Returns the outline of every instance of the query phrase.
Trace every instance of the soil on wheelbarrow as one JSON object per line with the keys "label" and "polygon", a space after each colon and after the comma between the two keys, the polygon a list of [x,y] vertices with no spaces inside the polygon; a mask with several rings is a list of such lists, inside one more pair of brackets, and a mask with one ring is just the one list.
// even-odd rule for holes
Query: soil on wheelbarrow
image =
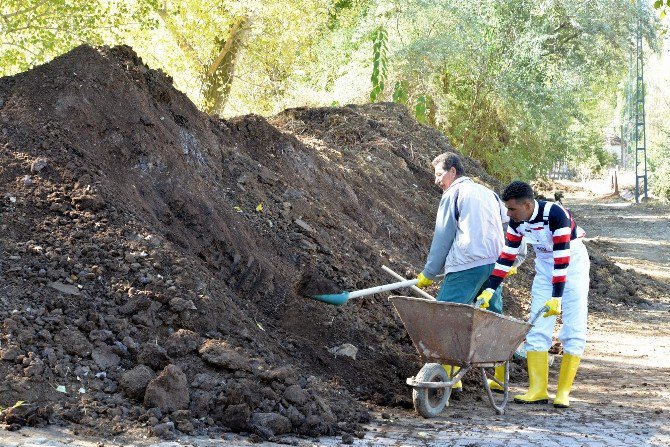
{"label": "soil on wheelbarrow", "polygon": [[[422,366],[413,345],[385,295],[358,298],[338,308],[308,298],[304,295],[360,289],[395,281],[380,269],[383,264],[411,278],[422,268],[430,244],[440,192],[434,187],[430,159],[452,149],[447,138],[432,128],[417,123],[402,106],[392,104],[290,109],[268,120],[254,115],[225,120],[200,113],[164,73],[147,68],[129,47],[101,48],[82,46],[42,66],[0,81],[0,408],[0,421],[8,428],[52,423],[71,424],[81,432],[103,436],[137,432],[169,438],[182,434],[210,434],[233,431],[268,440],[289,432],[312,437],[326,434],[361,435],[361,425],[370,419],[366,404],[411,407],[411,393],[404,381]],[[613,264],[603,256],[592,274],[604,299],[634,303],[646,299],[644,287],[622,297],[612,291],[629,280],[625,274],[612,279]],[[525,318],[532,266],[528,262],[505,291],[507,313]],[[475,161],[465,157],[467,174],[499,191],[502,186]]]}

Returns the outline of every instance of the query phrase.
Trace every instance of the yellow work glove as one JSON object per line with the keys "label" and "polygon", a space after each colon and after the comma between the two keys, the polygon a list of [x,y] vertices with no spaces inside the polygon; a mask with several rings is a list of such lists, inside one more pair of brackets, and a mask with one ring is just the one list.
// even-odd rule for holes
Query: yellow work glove
{"label": "yellow work glove", "polygon": [[507,276],[511,276],[517,274],[518,272],[517,266],[512,266],[509,271],[508,270]]}
{"label": "yellow work glove", "polygon": [[481,308],[487,309],[489,306],[489,301],[491,300],[493,293],[493,291],[486,289],[488,290],[485,290],[477,297],[476,302],[482,300],[481,304],[478,306]]}
{"label": "yellow work glove", "polygon": [[550,309],[542,315],[544,318],[555,315],[559,315],[561,312],[561,298],[552,298],[543,305],[546,306]]}
{"label": "yellow work glove", "polygon": [[428,287],[428,286],[432,285],[434,281],[433,280],[426,277],[423,273],[419,273],[417,277],[417,287],[422,288]]}

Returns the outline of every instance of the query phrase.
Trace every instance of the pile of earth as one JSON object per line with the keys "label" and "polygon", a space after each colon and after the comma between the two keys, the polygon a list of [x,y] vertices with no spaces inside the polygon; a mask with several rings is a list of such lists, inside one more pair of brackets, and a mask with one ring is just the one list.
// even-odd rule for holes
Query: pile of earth
{"label": "pile of earth", "polygon": [[[288,433],[310,436],[341,433],[349,441],[370,417],[364,403],[411,406],[406,379],[422,366],[408,335],[385,296],[362,297],[337,308],[305,297],[308,293],[359,289],[395,281],[379,269],[384,264],[409,277],[421,269],[431,240],[439,193],[433,183],[430,159],[452,149],[444,135],[411,119],[404,107],[392,104],[287,110],[269,121],[254,115],[225,120],[204,115],[160,72],[147,68],[128,47],[94,49],[84,45],[38,68],[0,81],[0,395],[1,419],[9,428],[60,421],[100,435],[147,428],[161,437],[234,431],[268,439]],[[532,265],[511,280],[505,295],[511,315],[525,316]],[[465,159],[469,175],[499,190],[500,184],[471,159]]]}

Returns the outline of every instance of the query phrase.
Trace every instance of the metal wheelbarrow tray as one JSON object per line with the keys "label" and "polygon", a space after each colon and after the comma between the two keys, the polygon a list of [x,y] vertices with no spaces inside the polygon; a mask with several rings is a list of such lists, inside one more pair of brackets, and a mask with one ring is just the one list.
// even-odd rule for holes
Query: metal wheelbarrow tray
{"label": "metal wheelbarrow tray", "polygon": [[[407,379],[407,384],[413,387],[413,399],[415,408],[419,414],[425,417],[438,416],[448,403],[452,388],[470,369],[479,368],[482,375],[482,381],[492,406],[498,414],[503,414],[508,398],[509,361],[515,350],[531,328],[533,324],[464,304],[432,301],[424,299],[399,296],[390,296],[390,300],[398,313],[412,341],[425,365],[416,376]],[[498,381],[487,369],[501,364],[505,364],[505,377],[503,382]],[[493,395],[488,382],[489,377],[503,388],[502,398],[498,403]],[[449,374],[441,364],[454,365],[461,368],[456,374],[453,368]]]}

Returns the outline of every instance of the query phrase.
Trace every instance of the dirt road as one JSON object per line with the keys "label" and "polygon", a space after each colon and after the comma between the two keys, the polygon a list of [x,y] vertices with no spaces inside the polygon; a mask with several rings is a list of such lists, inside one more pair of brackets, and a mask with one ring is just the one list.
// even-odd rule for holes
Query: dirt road
{"label": "dirt road", "polygon": [[[618,305],[592,312],[589,319],[590,332],[589,341],[573,390],[571,409],[558,410],[549,405],[521,406],[509,403],[505,415],[496,416],[488,406],[482,389],[465,389],[468,396],[452,402],[439,418],[427,420],[417,417],[413,412],[393,409],[375,413],[376,418],[367,427],[368,431],[363,439],[344,439],[349,443],[360,446],[385,445],[430,446],[444,445],[465,446],[527,445],[558,446],[670,445],[670,430],[668,426],[670,391],[670,291],[637,307]],[[587,231],[592,244],[615,259],[620,267],[636,269],[670,285],[670,208],[629,203],[610,199],[596,199],[587,193],[572,194],[564,200]],[[95,440],[78,438],[72,434],[54,429],[40,430],[26,428],[17,433],[0,433],[1,446],[64,445],[95,445]],[[155,439],[105,440],[104,445],[150,445],[173,446],[246,445],[251,443],[245,437],[214,440],[188,438],[162,443]],[[338,445],[344,441],[340,438],[322,438],[318,440],[287,438],[284,442],[296,445]],[[560,360],[550,369],[550,392],[554,391]],[[524,390],[525,384],[514,384],[513,392]],[[269,442],[255,445],[277,445]]]}

